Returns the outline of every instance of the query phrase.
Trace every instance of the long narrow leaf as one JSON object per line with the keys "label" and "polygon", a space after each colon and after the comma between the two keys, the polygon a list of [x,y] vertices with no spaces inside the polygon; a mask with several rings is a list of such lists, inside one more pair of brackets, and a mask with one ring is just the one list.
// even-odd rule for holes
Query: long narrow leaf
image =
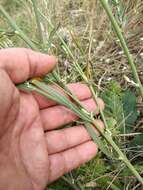
{"label": "long narrow leaf", "polygon": [[60,104],[61,104],[65,106],[71,110],[82,119],[87,121],[90,122],[91,122],[91,118],[86,115],[88,114],[84,112],[85,110],[84,111],[79,109],[79,108],[64,96],[59,93],[54,89],[51,87],[47,85],[42,82],[40,82],[36,80],[32,80],[31,83],[35,85],[37,87],[48,93],[50,97],[51,98],[58,102]]}
{"label": "long narrow leaf", "polygon": [[92,138],[94,142],[98,145],[101,151],[110,159],[112,159],[111,155],[110,157],[110,152],[106,149],[104,144],[103,143],[97,135],[93,129],[90,123],[85,123],[85,126],[88,132]]}

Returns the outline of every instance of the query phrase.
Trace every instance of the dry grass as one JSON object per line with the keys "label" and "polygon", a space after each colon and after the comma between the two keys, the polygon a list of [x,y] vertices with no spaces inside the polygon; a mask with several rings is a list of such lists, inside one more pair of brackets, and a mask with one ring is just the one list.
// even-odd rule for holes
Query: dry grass
{"label": "dry grass", "polygon": [[[91,68],[93,75],[97,85],[100,79],[102,79],[101,87],[103,87],[111,81],[109,80],[115,79],[123,85],[123,84],[127,85],[126,81],[125,81],[123,76],[126,75],[130,77],[130,70],[128,66],[127,61],[122,52],[118,42],[114,34],[109,21],[98,0],[76,0],[78,1],[70,0],[63,0],[59,1],[55,0],[49,1],[51,0],[43,1],[38,2],[41,10],[56,26],[60,25],[60,30],[63,37],[65,39],[72,49],[79,62],[86,66],[86,65],[90,66],[87,69]],[[143,52],[142,48],[143,40],[143,30],[142,32],[143,22],[142,20],[143,16],[143,3],[141,0],[135,1],[131,1],[129,0],[124,3],[124,13],[122,21],[122,27],[128,43],[129,48],[134,56],[138,66],[138,70],[143,81],[142,72],[142,67],[141,63],[143,58]],[[32,10],[30,1],[18,1],[16,0],[12,2],[8,0],[1,0],[2,4],[6,6],[8,11],[10,11],[13,18],[16,19],[18,24],[27,32],[30,37],[35,38],[36,28],[35,20],[33,18]],[[54,52],[63,58],[63,56],[59,42],[53,39]],[[46,42],[50,32],[46,22],[43,19],[43,32],[45,36],[45,40]],[[66,64],[70,71],[70,62],[68,65],[68,60],[65,60]],[[1,19],[0,23],[5,26],[5,22]],[[116,15],[117,11],[115,6],[113,9]],[[24,44],[19,43],[16,42],[19,46]]]}

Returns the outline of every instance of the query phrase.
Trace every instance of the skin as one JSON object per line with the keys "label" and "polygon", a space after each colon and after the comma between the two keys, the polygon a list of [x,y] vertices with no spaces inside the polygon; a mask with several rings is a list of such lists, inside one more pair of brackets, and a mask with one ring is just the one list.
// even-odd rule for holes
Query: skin
{"label": "skin", "polygon": [[[83,126],[75,126],[71,128],[64,129],[60,129],[62,126],[78,119],[71,111],[66,108],[35,93],[25,93],[18,90],[14,85],[25,81],[30,78],[45,75],[53,69],[57,62],[57,61],[54,57],[39,53],[26,49],[20,49],[6,49],[0,50],[0,172],[0,189],[15,190],[43,190],[46,186],[48,184],[52,182],[64,174],[92,159],[97,153],[97,147],[90,138]],[[90,111],[97,111],[95,103],[91,97],[91,93],[86,85],[78,83],[68,85],[69,89],[79,98],[85,107]],[[99,99],[100,108],[103,109],[104,105],[103,101]],[[99,120],[95,121],[103,128],[103,123]]]}

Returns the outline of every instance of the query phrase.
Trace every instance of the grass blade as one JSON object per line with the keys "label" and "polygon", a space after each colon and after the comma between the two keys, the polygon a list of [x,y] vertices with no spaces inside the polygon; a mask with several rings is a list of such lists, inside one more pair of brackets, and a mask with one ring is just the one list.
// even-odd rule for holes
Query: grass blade
{"label": "grass blade", "polygon": [[29,38],[17,25],[11,17],[5,10],[1,4],[0,7],[0,11],[2,14],[7,20],[10,25],[15,31],[15,33],[19,35],[28,45],[28,46],[34,50],[38,50],[38,48],[36,46]]}
{"label": "grass blade", "polygon": [[47,93],[49,97],[49,99],[51,99],[59,103],[60,104],[65,106],[71,110],[82,119],[87,121],[90,122],[91,122],[91,120],[89,116],[87,116],[87,111],[85,110],[81,110],[74,104],[64,96],[59,93],[51,87],[47,85],[42,82],[40,82],[36,80],[32,80],[31,83],[32,84],[33,84],[40,89]]}
{"label": "grass blade", "polygon": [[39,42],[41,42],[43,44],[44,43],[43,34],[40,21],[40,17],[38,16],[40,16],[37,8],[37,1],[35,0],[31,0],[33,5],[35,16],[38,30]]}
{"label": "grass blade", "polygon": [[112,159],[112,157],[110,155],[109,151],[107,150],[102,142],[98,136],[97,136],[90,123],[86,124],[88,123],[85,123],[85,126],[88,132],[92,138],[94,142],[98,145],[100,149],[107,157],[107,158]]}

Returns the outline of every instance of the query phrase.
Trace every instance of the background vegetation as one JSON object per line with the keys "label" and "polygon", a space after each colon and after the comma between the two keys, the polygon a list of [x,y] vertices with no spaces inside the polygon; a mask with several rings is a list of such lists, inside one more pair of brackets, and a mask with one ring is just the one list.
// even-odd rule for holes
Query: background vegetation
{"label": "background vegetation", "polygon": [[[0,0],[0,2],[11,16],[25,33],[31,38],[36,45],[46,53],[54,54],[58,56],[60,61],[59,72],[63,81],[68,82],[80,81],[81,77],[76,74],[72,66],[72,61],[64,49],[63,45],[56,35],[57,30],[61,37],[70,48],[74,56],[78,61],[90,81],[94,83],[96,90],[104,100],[106,104],[105,114],[114,139],[119,146],[127,155],[134,166],[142,176],[143,162],[143,118],[142,99],[138,93],[136,84],[134,83],[132,74],[126,58],[120,46],[119,40],[116,36],[109,20],[101,5],[99,0],[45,0],[37,1],[39,9],[41,13],[41,20],[43,39],[39,39],[32,3],[30,0]],[[99,152],[98,156],[89,163],[74,171],[66,175],[48,188],[52,190],[68,190],[72,189],[91,190],[138,190],[142,189],[135,178],[127,168],[122,165],[113,157],[109,159],[103,153]],[[119,24],[122,28],[128,46],[135,60],[137,70],[142,82],[143,80],[143,4],[142,0],[108,0],[114,14]],[[0,20],[0,48],[11,47],[29,47],[9,25],[5,19],[1,15]],[[54,27],[51,27],[49,23],[52,23]],[[112,152],[112,147],[110,151]]]}

